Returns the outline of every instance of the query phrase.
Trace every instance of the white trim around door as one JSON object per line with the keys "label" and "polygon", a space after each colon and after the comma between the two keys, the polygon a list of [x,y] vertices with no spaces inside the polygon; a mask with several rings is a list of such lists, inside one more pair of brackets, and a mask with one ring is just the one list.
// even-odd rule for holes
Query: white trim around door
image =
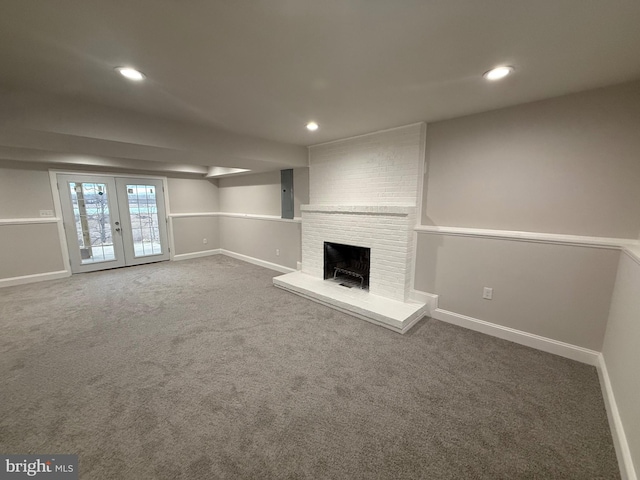
{"label": "white trim around door", "polygon": [[[50,176],[59,228],[62,252],[65,263],[75,273],[169,260],[170,248],[167,210],[168,198],[166,177],[157,177],[142,175],[103,174],[81,173],[50,170]],[[83,185],[91,188],[78,194]]]}

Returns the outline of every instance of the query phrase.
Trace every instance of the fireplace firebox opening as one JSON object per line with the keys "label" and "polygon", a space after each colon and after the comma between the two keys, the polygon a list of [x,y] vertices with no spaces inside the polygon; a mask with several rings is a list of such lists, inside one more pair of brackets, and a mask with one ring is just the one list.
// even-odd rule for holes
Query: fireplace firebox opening
{"label": "fireplace firebox opening", "polygon": [[370,254],[370,248],[348,245],[326,242],[324,242],[324,279],[334,280],[344,286],[351,287],[355,286],[365,290],[369,290]]}

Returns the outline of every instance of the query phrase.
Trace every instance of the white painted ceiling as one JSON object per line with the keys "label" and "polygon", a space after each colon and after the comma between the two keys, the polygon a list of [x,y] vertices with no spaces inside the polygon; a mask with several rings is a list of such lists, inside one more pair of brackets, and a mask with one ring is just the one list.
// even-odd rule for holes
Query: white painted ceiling
{"label": "white painted ceiling", "polygon": [[[640,78],[640,0],[217,0],[0,0],[0,87],[6,94],[22,91],[55,94],[56,98],[136,112],[137,118],[158,118],[186,125],[222,130],[287,144],[308,145],[420,121],[430,122],[609,85]],[[498,64],[515,65],[516,73],[501,82],[487,83],[481,73]],[[144,83],[128,83],[113,70],[115,66],[133,66],[148,75]],[[303,128],[307,121],[316,120],[321,128],[313,134]],[[225,161],[193,159],[199,165],[223,165]],[[242,158],[230,156],[226,166],[243,166]]]}

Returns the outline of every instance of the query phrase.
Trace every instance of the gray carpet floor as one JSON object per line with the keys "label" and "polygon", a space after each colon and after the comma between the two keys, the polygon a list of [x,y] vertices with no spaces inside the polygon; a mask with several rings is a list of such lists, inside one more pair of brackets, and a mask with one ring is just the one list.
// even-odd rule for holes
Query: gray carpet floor
{"label": "gray carpet floor", "polygon": [[0,289],[0,453],[78,453],[81,479],[581,479],[614,479],[620,477],[595,368],[426,318],[403,336],[272,287],[275,272],[222,256],[178,262],[170,262],[78,275],[68,279]]}

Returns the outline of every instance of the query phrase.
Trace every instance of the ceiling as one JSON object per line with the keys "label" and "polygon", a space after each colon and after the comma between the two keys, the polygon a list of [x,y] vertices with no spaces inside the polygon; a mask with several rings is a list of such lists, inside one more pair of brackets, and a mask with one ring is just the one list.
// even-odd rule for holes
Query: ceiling
{"label": "ceiling", "polygon": [[[165,143],[106,130],[93,136],[70,124],[63,132],[24,123],[11,128],[120,142],[139,147],[168,148],[180,152],[165,162],[184,159],[193,164],[262,169],[304,163],[302,150],[289,149],[292,158],[279,163],[237,151],[214,152],[204,143],[193,149],[168,141],[172,128],[205,130],[259,140],[270,147],[304,146],[421,121],[431,122],[623,82],[640,78],[640,2],[636,0],[321,0],[237,0],[231,1],[181,0],[64,0],[48,1],[0,0],[0,91],[15,101],[16,92],[50,96],[54,104],[93,105],[94,115],[131,114],[137,125],[164,122]],[[515,74],[501,81],[490,83],[481,78],[484,71],[501,63],[515,66]],[[144,72],[148,80],[136,84],[125,80],[113,70],[118,66],[132,66]],[[0,147],[51,150],[46,144],[0,139]],[[150,161],[149,153],[103,153],[103,157]],[[303,126],[312,119],[320,124],[318,132],[308,132]],[[65,154],[65,148],[58,146],[56,152]],[[91,153],[100,157],[97,145]],[[39,104],[30,97],[29,105]]]}

